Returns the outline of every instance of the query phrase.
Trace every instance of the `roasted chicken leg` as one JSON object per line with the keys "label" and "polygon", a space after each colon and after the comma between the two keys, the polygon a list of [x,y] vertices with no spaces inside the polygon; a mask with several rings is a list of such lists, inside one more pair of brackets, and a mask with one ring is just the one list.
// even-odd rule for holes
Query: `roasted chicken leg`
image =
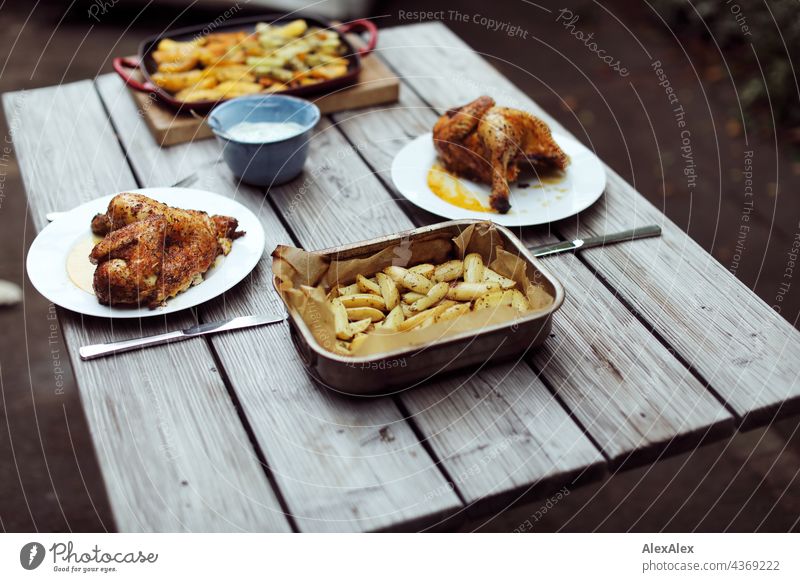
{"label": "roasted chicken leg", "polygon": [[544,121],[524,111],[496,106],[494,100],[487,96],[482,96],[468,104],[448,111],[440,117],[433,129],[434,146],[445,167],[454,173],[492,186],[491,207],[501,213],[506,213],[510,208],[508,183],[518,179],[521,162],[537,168],[565,169],[569,162],[569,158],[554,141],[549,128]]}
{"label": "roasted chicken leg", "polygon": [[125,193],[112,198],[105,214],[96,215],[91,224],[93,233],[106,236],[94,248],[90,256],[91,262],[98,265],[94,273],[93,287],[100,303],[112,305],[147,305],[152,309],[202,280],[202,276],[212,265],[218,256],[230,253],[233,240],[245,233],[237,232],[238,222],[233,217],[211,216],[204,212],[174,208],[139,194]]}

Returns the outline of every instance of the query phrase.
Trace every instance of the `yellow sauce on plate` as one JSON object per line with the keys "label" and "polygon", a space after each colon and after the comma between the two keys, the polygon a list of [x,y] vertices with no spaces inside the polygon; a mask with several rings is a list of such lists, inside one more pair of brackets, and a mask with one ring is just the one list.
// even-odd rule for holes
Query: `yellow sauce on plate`
{"label": "yellow sauce on plate", "polygon": [[[437,162],[429,170],[427,176],[427,185],[436,196],[450,204],[463,209],[479,212],[496,213],[493,209],[484,205],[478,196],[463,184],[459,178],[451,173]],[[537,175],[535,181],[530,188],[542,188],[548,185],[554,185],[562,183],[567,176],[563,171],[554,170],[549,172],[542,172]],[[555,188],[554,190],[560,192],[566,192],[567,188]]]}
{"label": "yellow sauce on plate", "polygon": [[92,235],[78,241],[70,251],[67,257],[66,266],[67,274],[74,285],[80,289],[94,295],[93,284],[93,277],[96,266],[90,262],[89,256],[93,248],[102,238],[102,237]]}
{"label": "yellow sauce on plate", "polygon": [[439,198],[457,207],[471,211],[493,213],[492,209],[484,205],[477,196],[477,195],[464,186],[458,178],[450,173],[440,164],[436,163],[430,169],[427,176],[427,184],[431,191]]}

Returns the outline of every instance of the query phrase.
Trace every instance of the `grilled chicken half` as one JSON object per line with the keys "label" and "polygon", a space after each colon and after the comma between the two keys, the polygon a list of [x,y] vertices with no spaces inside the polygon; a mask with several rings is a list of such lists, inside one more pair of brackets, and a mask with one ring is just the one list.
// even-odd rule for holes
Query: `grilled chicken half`
{"label": "grilled chicken half", "polygon": [[565,169],[570,159],[553,140],[550,129],[544,121],[524,111],[496,106],[492,97],[482,96],[466,105],[448,110],[436,123],[433,129],[434,146],[445,168],[458,175],[493,186],[490,201],[492,208],[501,213],[506,213],[510,208],[508,184],[518,178],[521,164],[529,164],[535,169]]}
{"label": "grilled chicken half", "polygon": [[174,208],[140,194],[125,193],[115,196],[110,202],[106,213],[96,215],[91,222],[92,232],[105,237],[93,249],[89,258],[97,267],[94,274],[93,287],[100,303],[113,306],[144,305],[155,308],[189,287],[202,281],[202,275],[211,267],[218,256],[229,254],[234,239],[246,234],[237,230],[238,222],[235,218],[224,216],[210,216],[205,212]]}

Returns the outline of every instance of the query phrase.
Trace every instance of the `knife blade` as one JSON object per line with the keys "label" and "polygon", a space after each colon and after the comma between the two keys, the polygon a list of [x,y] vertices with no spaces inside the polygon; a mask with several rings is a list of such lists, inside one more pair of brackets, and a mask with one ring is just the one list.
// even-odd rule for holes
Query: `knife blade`
{"label": "knife blade", "polygon": [[79,352],[81,360],[88,360],[112,354],[124,352],[136,349],[180,341],[204,335],[277,323],[284,321],[287,316],[285,312],[281,315],[255,315],[238,317],[227,320],[200,324],[186,329],[133,339],[114,342],[97,344],[80,347]]}
{"label": "knife blade", "polygon": [[589,248],[622,242],[657,236],[661,236],[661,228],[657,225],[649,225],[615,233],[565,241],[538,246],[528,247],[535,257],[541,257],[568,251]]}

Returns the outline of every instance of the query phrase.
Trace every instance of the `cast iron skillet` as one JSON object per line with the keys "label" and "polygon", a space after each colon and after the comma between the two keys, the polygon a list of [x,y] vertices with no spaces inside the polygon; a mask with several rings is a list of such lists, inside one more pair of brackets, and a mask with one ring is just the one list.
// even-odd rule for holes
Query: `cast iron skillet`
{"label": "cast iron skillet", "polygon": [[[327,93],[353,83],[357,80],[362,68],[361,58],[373,51],[377,43],[377,27],[369,20],[361,19],[339,24],[328,22],[311,17],[293,15],[272,15],[235,19],[218,26],[207,25],[183,28],[169,31],[145,39],[139,46],[139,54],[137,58],[115,57],[112,62],[115,70],[128,86],[136,90],[149,93],[163,103],[175,109],[186,109],[199,113],[209,112],[219,101],[210,100],[187,102],[177,100],[168,92],[152,82],[151,75],[158,70],[152,55],[161,40],[167,38],[179,41],[187,41],[202,35],[218,32],[230,32],[239,31],[254,32],[256,23],[285,23],[302,18],[312,27],[332,30],[338,35],[345,49],[344,57],[349,61],[347,73],[340,77],[310,85],[289,89],[275,94],[303,96]],[[344,34],[358,31],[365,31],[369,33],[369,40],[364,48],[356,49]],[[132,77],[132,69],[140,70],[144,83]]]}

